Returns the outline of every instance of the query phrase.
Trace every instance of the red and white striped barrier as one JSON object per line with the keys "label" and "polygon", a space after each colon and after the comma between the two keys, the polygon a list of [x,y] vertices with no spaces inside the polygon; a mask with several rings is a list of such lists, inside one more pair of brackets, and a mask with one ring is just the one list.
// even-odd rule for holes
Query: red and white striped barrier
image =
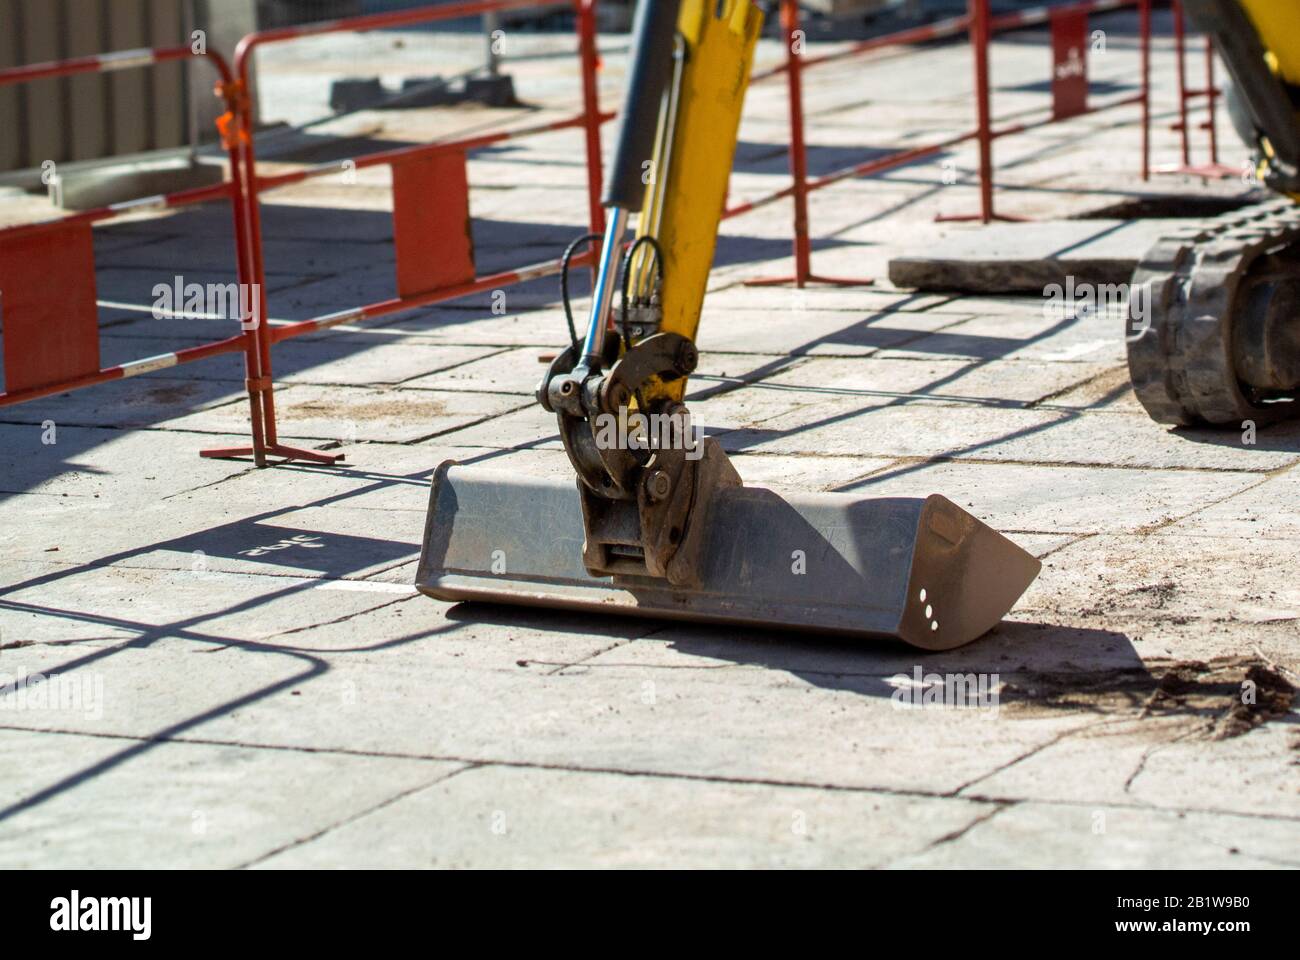
{"label": "red and white striped barrier", "polygon": [[[968,0],[972,45],[974,53],[981,203],[979,214],[941,216],[943,221],[990,221],[1019,219],[997,213],[994,208],[994,165],[992,151],[995,140],[1043,127],[1057,122],[1132,105],[1141,106],[1141,177],[1146,180],[1150,178],[1151,55],[1151,0],[1090,0],[1066,5],[1037,7],[994,18],[990,10],[990,0]],[[990,45],[996,31],[1050,23],[1053,34],[1054,74],[1052,80],[1054,101],[1051,114],[1042,120],[995,127],[991,102]],[[1087,17],[1093,15],[1133,7],[1139,14],[1140,56],[1140,93],[1097,105],[1088,105],[1085,51]],[[1060,61],[1063,54],[1072,58],[1068,63]]]}
{"label": "red and white striped barrier", "polygon": [[[614,115],[599,111],[596,80],[595,0],[569,0],[559,3],[530,0],[474,0],[263,31],[245,36],[236,47],[233,88],[237,105],[227,137],[237,152],[247,187],[245,196],[246,250],[259,300],[258,316],[268,317],[260,206],[263,192],[338,172],[344,162],[353,170],[386,165],[392,169],[397,296],[384,301],[340,310],[328,315],[285,325],[260,324],[255,331],[261,376],[255,387],[254,417],[261,422],[250,446],[204,451],[204,456],[251,456],[260,464],[268,455],[333,464],[343,455],[287,447],[278,440],[272,370],[272,346],[286,339],[337,326],[360,322],[558,273],[562,266],[559,259],[486,276],[476,276],[469,234],[468,179],[464,168],[468,151],[515,139],[567,129],[581,129],[585,134],[590,231],[604,232],[604,213],[600,203],[601,183],[600,125]],[[570,6],[575,10],[579,69],[583,108],[580,113],[560,120],[450,141],[404,147],[269,176],[258,176],[251,110],[247,95],[251,57],[260,46],[337,32],[360,32],[429,23],[502,11]],[[594,251],[572,259],[574,266],[590,264]]]}
{"label": "red and white striped barrier", "polygon": [[[992,145],[995,140],[1068,118],[1140,103],[1143,113],[1142,175],[1149,177],[1150,75],[1150,0],[1084,0],[1076,3],[1032,8],[993,18],[987,0],[969,0],[967,14],[851,44],[842,49],[813,56],[804,55],[797,0],[780,0],[781,27],[786,39],[786,62],[754,74],[750,82],[760,82],[779,75],[786,76],[789,98],[791,184],[771,193],[735,204],[724,211],[724,218],[735,217],[788,198],[793,202],[793,239],[795,270],[791,276],[747,280],[752,285],[827,283],[838,285],[866,285],[872,280],[822,277],[812,273],[807,194],[848,179],[876,174],[928,157],[973,140],[979,142],[981,210],[975,217],[946,217],[941,219],[1004,219],[994,211]],[[966,33],[970,35],[976,73],[976,128],[933,144],[907,149],[814,178],[808,178],[803,107],[803,72],[810,68],[880,50],[952,38]],[[1068,111],[1055,108],[1050,119],[994,129],[990,99],[989,46],[994,32],[1049,23],[1056,25],[1070,19],[1131,7],[1139,9],[1142,57],[1141,94],[1096,106],[1073,104]],[[1086,101],[1086,76],[1081,99]]]}
{"label": "red and white striped barrier", "polygon": [[[594,0],[548,3],[535,0],[476,0],[258,32],[238,44],[233,71],[216,52],[197,54],[187,47],[139,49],[1,69],[0,86],[80,74],[112,72],[205,56],[218,71],[217,90],[228,110],[218,124],[230,162],[231,179],[219,184],[119,203],[80,213],[0,229],[0,292],[5,298],[4,354],[6,391],[0,394],[0,407],[75,389],[152,372],[227,353],[244,352],[250,408],[251,444],[200,451],[206,457],[250,456],[261,466],[271,456],[333,463],[341,456],[288,447],[277,440],[271,345],[314,331],[375,318],[559,273],[560,259],[474,277],[471,251],[468,246],[468,184],[463,171],[467,151],[533,135],[571,129],[584,131],[591,231],[602,232],[600,126],[614,115],[600,112],[597,96]],[[381,302],[350,308],[310,320],[273,327],[261,319],[268,317],[260,210],[260,193],[340,171],[340,162],[313,165],[299,171],[258,177],[248,76],[252,53],[262,45],[335,32],[362,32],[520,9],[570,6],[576,11],[583,111],[571,117],[458,140],[412,146],[353,158],[351,169],[388,165],[393,169],[395,230],[398,247],[398,296]],[[92,226],[123,214],[173,209],[221,199],[231,201],[240,290],[252,290],[256,299],[237,336],[106,367],[100,367]],[[572,258],[572,266],[588,265],[595,257],[593,251]],[[52,274],[62,278],[56,289],[45,280]],[[447,248],[461,242],[460,261]],[[460,201],[459,219],[446,211]]]}
{"label": "red and white striped barrier", "polygon": [[[1174,36],[1179,102],[1179,118],[1170,128],[1180,133],[1182,162],[1158,166],[1154,171],[1159,174],[1184,174],[1210,179],[1225,179],[1246,174],[1248,170],[1220,164],[1217,124],[1218,103],[1223,94],[1216,81],[1215,54],[1212,40],[1207,36],[1204,40],[1204,88],[1194,88],[1189,85],[1187,73],[1187,54],[1186,21],[1182,0],[1170,0],[1174,21]],[[1195,126],[1207,133],[1209,160],[1202,164],[1194,163],[1191,156],[1192,104],[1202,98],[1205,102],[1206,119]]]}
{"label": "red and white striped barrier", "polygon": [[[229,353],[244,352],[250,403],[257,402],[253,386],[262,379],[256,331],[240,316],[240,333],[206,344],[101,368],[92,225],[126,214],[174,209],[222,199],[231,202],[240,289],[252,282],[252,265],[245,242],[242,167],[232,146],[228,151],[230,178],[218,184],[117,203],[84,212],[0,229],[0,294],[4,299],[4,354],[5,390],[0,396],[1,407]],[[123,51],[0,69],[0,86],[91,73],[107,73],[181,60],[204,59],[213,66],[219,78],[218,93],[226,98],[227,110],[234,111],[232,70],[216,51],[196,52],[189,47],[167,47]],[[261,422],[254,410],[250,421],[259,446]],[[60,278],[57,284],[48,283],[50,275]]]}

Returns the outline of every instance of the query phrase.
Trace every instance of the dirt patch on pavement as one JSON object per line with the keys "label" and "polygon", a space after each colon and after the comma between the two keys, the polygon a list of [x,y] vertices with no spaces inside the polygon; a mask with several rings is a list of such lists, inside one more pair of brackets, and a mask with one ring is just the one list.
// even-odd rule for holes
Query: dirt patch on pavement
{"label": "dirt patch on pavement", "polygon": [[[1082,611],[1083,616],[1113,619],[1117,614],[1141,611],[1145,619],[1177,624],[1189,623],[1191,618],[1187,616],[1164,612],[1178,596],[1181,586],[1174,581],[1166,579],[1161,581],[1127,589],[1118,588],[1104,592],[1092,605]],[[1162,525],[1163,521],[1158,521],[1145,527],[1136,529],[1138,533],[1148,532]],[[1066,610],[1055,611],[1065,616]]]}
{"label": "dirt patch on pavement", "polygon": [[[195,383],[183,383],[172,385],[151,387],[141,398],[146,403],[171,404],[180,403],[189,399],[199,392],[199,386]],[[128,403],[132,401],[128,399]]]}
{"label": "dirt patch on pavement", "polygon": [[1202,721],[1201,736],[1206,739],[1225,739],[1238,736],[1265,722],[1286,715],[1293,707],[1296,690],[1280,670],[1257,658],[1225,657],[1208,661],[1153,661],[1137,668],[1090,673],[1051,672],[1016,675],[1003,684],[999,695],[1002,707],[1031,715],[1066,710],[1118,715],[1130,712],[1137,719],[1153,716],[1182,716]]}
{"label": "dirt patch on pavement", "polygon": [[446,406],[441,400],[421,398],[413,391],[393,392],[392,398],[380,396],[373,399],[332,401],[328,399],[312,400],[286,404],[284,414],[287,419],[331,419],[361,421],[389,420],[403,422],[423,422],[446,413]]}
{"label": "dirt patch on pavement", "polygon": [[1127,365],[1122,365],[1075,386],[1063,393],[1044,402],[1047,407],[1061,406],[1094,409],[1113,408],[1123,406],[1136,406],[1137,402],[1131,384],[1131,375]]}

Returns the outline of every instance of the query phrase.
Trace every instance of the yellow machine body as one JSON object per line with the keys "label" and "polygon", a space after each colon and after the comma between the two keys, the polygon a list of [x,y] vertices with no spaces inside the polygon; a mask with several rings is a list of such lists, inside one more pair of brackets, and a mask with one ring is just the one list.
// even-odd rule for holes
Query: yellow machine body
{"label": "yellow machine body", "polygon": [[[1283,82],[1295,86],[1300,86],[1300,0],[1238,0],[1255,28],[1266,51],[1269,67]],[[1271,146],[1266,142],[1262,145],[1266,156],[1262,159],[1258,175],[1263,178]],[[1297,113],[1296,125],[1300,128],[1300,113]],[[1290,194],[1295,199],[1300,202],[1300,194]]]}
{"label": "yellow machine body", "polygon": [[1274,71],[1286,82],[1300,85],[1300,0],[1239,0],[1259,33],[1262,43],[1274,60]]}

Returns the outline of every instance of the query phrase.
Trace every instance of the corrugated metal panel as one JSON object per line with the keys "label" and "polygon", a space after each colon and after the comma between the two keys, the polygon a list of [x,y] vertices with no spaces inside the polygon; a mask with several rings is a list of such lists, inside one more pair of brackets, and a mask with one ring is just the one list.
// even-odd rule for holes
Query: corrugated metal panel
{"label": "corrugated metal panel", "polygon": [[[0,87],[0,170],[16,168],[23,153],[22,139],[20,130],[21,116],[19,91],[13,87]],[[0,67],[17,65],[19,56],[18,47],[18,31],[14,29],[0,29]],[[16,25],[18,16],[18,0],[0,0],[0,23],[7,25]]]}
{"label": "corrugated metal panel", "polygon": [[[150,101],[150,94],[155,68],[116,71],[109,75],[110,105],[113,130],[113,149],[116,154],[142,152],[149,149],[151,140],[146,106]],[[109,13],[109,45],[111,50],[124,50],[149,46],[146,30],[147,16],[145,0],[113,0]]]}
{"label": "corrugated metal panel", "polygon": [[[186,117],[186,92],[185,69],[179,62],[156,66],[149,71],[152,86],[153,146],[159,148],[180,146],[188,142],[188,125]],[[172,42],[184,44],[189,42],[185,32],[186,18],[180,2],[163,2],[151,0],[147,33],[150,38],[177,38]],[[212,83],[216,78],[206,65],[202,68],[208,71],[208,83]]]}
{"label": "corrugated metal panel", "polygon": [[[61,80],[42,80],[23,85],[21,89],[26,166],[40,166],[44,160],[67,160],[63,134],[67,127],[64,93],[66,82]],[[60,28],[63,18],[63,3],[52,3],[48,0],[21,0],[19,15],[21,26],[20,62],[36,62],[59,59],[62,49]]]}
{"label": "corrugated metal panel", "polygon": [[[271,28],[355,16],[363,12],[361,0],[258,0],[258,19],[260,28]],[[437,0],[423,0],[425,4]]]}
{"label": "corrugated metal panel", "polygon": [[[188,142],[186,71],[179,63],[101,75],[85,75],[0,88],[0,170],[39,168],[44,161],[86,160],[181,146]],[[25,64],[132,48],[188,44],[186,5],[190,0],[0,0],[0,65]]]}
{"label": "corrugated metal panel", "polygon": [[[80,160],[101,157],[109,152],[108,118],[106,114],[107,83],[103,75],[89,74],[69,79],[70,113],[68,127],[71,138],[69,159]],[[91,0],[82,4],[77,15],[69,20],[67,55],[73,57],[101,53],[107,49],[105,12],[101,2]]]}

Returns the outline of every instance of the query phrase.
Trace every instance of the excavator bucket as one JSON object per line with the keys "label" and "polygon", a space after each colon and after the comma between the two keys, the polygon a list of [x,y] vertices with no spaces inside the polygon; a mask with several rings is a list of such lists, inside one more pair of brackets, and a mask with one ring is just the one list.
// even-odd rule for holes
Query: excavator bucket
{"label": "excavator bucket", "polygon": [[[762,17],[752,0],[639,0],[623,120],[604,199],[608,213],[585,338],[557,357],[538,390],[539,403],[555,414],[575,475],[567,480],[532,477],[446,462],[435,472],[417,580],[419,590],[443,601],[488,601],[903,640],[917,647],[941,651],[972,641],[998,623],[1039,572],[1039,561],[943,497],[874,499],[832,494],[779,495],[769,489],[745,486],[713,437],[697,458],[663,446],[647,461],[603,445],[593,422],[635,399],[638,410],[675,418],[696,360],[695,338],[732,164],[744,92]],[[622,253],[621,235],[630,213],[638,214],[637,238],[627,256],[620,358],[608,352],[611,293]],[[629,275],[637,319],[628,320]]]}
{"label": "excavator bucket", "polygon": [[954,648],[975,639],[997,624],[1040,572],[1038,560],[948,500],[936,495],[925,498],[873,498],[823,493],[783,496],[763,487],[731,486],[717,492],[698,569],[699,587],[679,588],[657,578],[628,576],[592,577],[583,564],[584,524],[577,481],[524,476],[446,461],[436,469],[416,584],[423,593],[444,601],[485,601],[901,640],[929,651]]}

